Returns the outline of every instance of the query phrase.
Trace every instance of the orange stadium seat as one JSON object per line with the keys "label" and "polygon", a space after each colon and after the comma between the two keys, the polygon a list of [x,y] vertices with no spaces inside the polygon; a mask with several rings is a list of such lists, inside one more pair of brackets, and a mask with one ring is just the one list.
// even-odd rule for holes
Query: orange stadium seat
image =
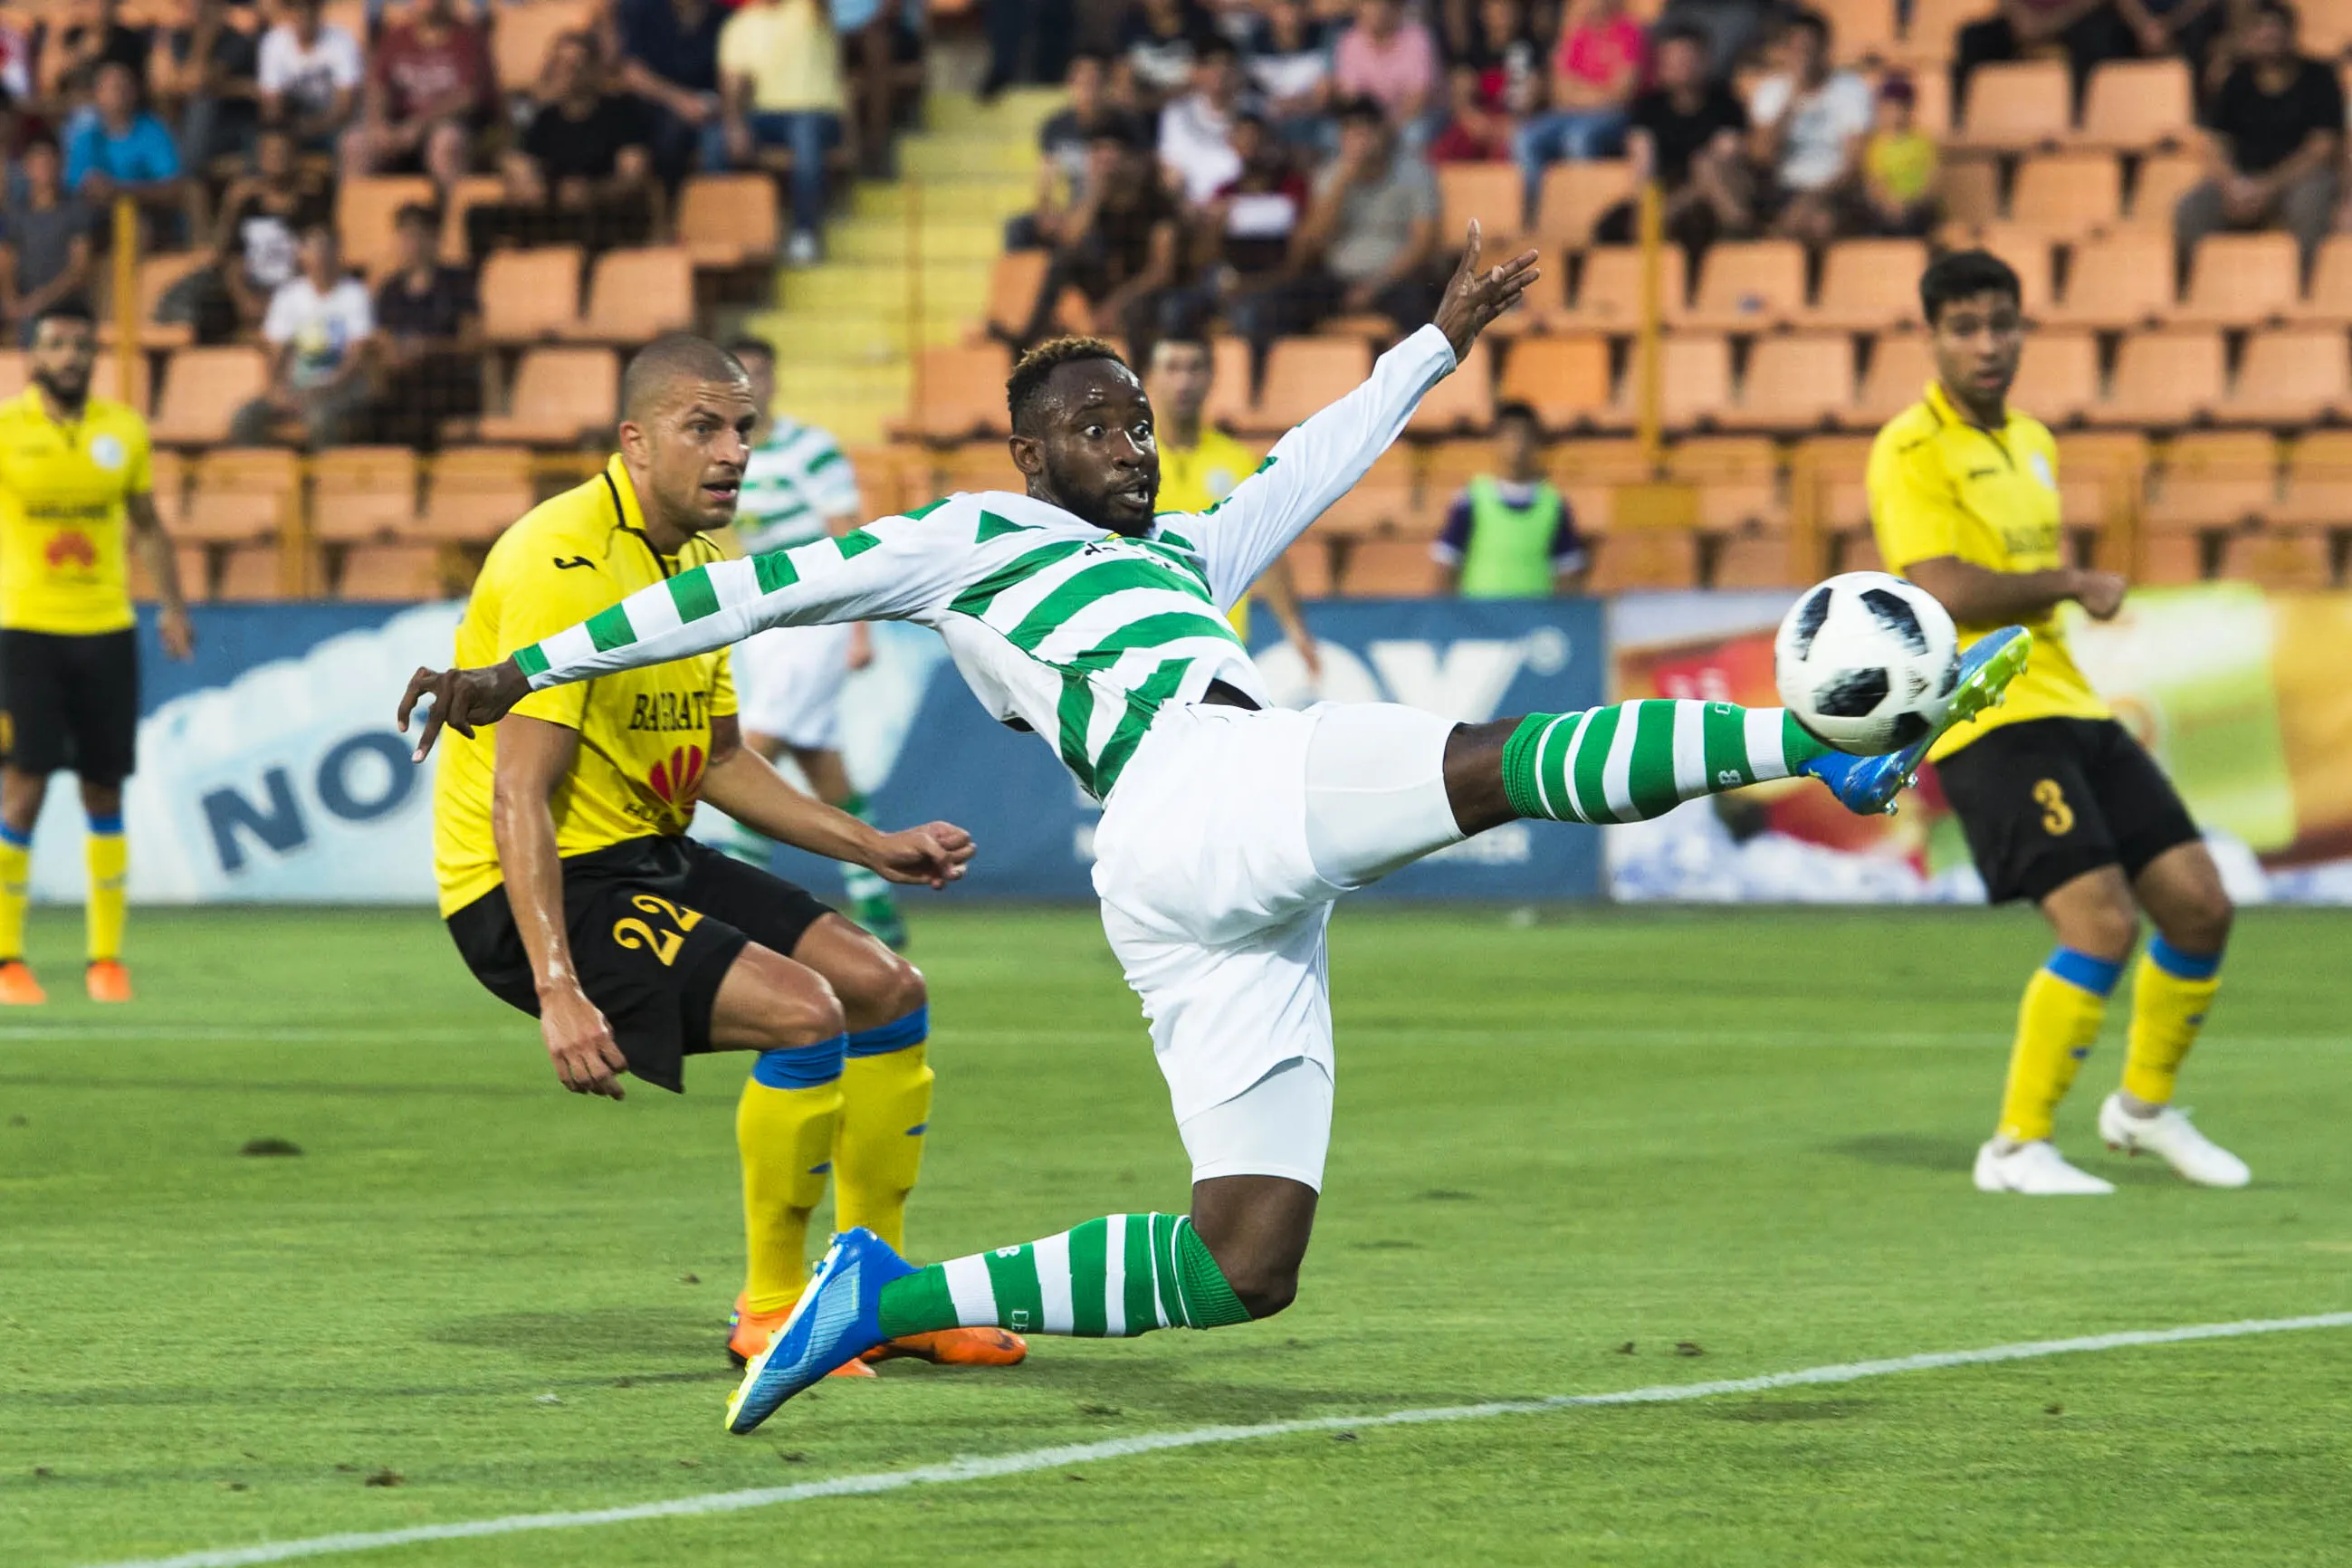
{"label": "orange stadium seat", "polygon": [[[1408,526],[1416,510],[1415,456],[1411,448],[1400,446],[1381,454],[1365,476],[1319,517],[1312,526],[1317,533],[1332,537],[1396,531]],[[1486,450],[1486,443],[1443,443],[1436,450],[1465,447]]]}
{"label": "orange stadium seat", "polygon": [[487,442],[563,446],[606,439],[617,421],[619,366],[614,352],[601,347],[537,347],[523,352],[516,374],[507,414],[483,416],[476,426],[478,438]]}
{"label": "orange stadium seat", "polygon": [[1928,262],[1928,248],[1923,240],[1881,238],[1841,240],[1829,247],[1823,262],[1818,302],[1807,318],[1808,325],[1866,332],[1917,324],[1921,317],[1916,281]]}
{"label": "orange stadium seat", "polygon": [[500,6],[491,41],[499,88],[509,92],[526,91],[536,84],[553,42],[565,33],[593,30],[597,22],[597,0],[537,0],[534,4]]}
{"label": "orange stadium seat", "polygon": [[691,258],[683,246],[659,246],[607,250],[595,260],[584,315],[567,335],[592,341],[622,344],[642,343],[667,331],[687,329],[694,324],[694,282]]}
{"label": "orange stadium seat", "polygon": [[2126,336],[2118,353],[2106,399],[2092,407],[2089,417],[2098,424],[2173,426],[2187,424],[2210,413],[2222,401],[2225,379],[2224,342],[2217,331],[2183,329],[2146,331]]}
{"label": "orange stadium seat", "polygon": [[217,448],[205,454],[195,465],[186,508],[173,532],[180,539],[205,542],[238,543],[277,538],[294,517],[301,484],[299,459],[292,451],[279,448]]}
{"label": "orange stadium seat", "polygon": [[1002,252],[992,263],[989,286],[986,324],[993,332],[1017,341],[1026,331],[1051,263],[1051,254],[1044,249]]}
{"label": "orange stadium seat", "polygon": [[1545,253],[1547,266],[1556,266],[1561,249],[1580,249],[1591,243],[1594,225],[1609,209],[1634,195],[1631,163],[1624,160],[1556,163],[1546,170],[1539,190],[1535,238]]}
{"label": "orange stadium seat", "polygon": [[1914,123],[1918,130],[1942,143],[1951,142],[1956,121],[1949,72],[1942,68],[1914,72],[1911,79],[1915,92]]}
{"label": "orange stadium seat", "polygon": [[496,175],[466,175],[459,180],[450,193],[444,206],[439,247],[441,261],[451,266],[467,264],[471,253],[467,215],[477,206],[501,203],[506,197],[505,183]]}
{"label": "orange stadium seat", "polygon": [[2113,153],[2102,152],[2065,152],[2026,158],[2021,162],[2011,197],[2010,220],[2058,239],[2074,240],[2112,228],[2122,220],[2122,163]]}
{"label": "orange stadium seat", "polygon": [[781,247],[781,221],[775,184],[765,174],[698,174],[687,180],[680,196],[677,223],[678,242],[686,247],[697,267],[729,268],[772,262]]}
{"label": "orange stadium seat", "polygon": [[[200,543],[177,544],[173,553],[184,598],[190,603],[205,603],[211,596],[211,551]],[[129,561],[130,589],[133,601],[143,604],[155,602],[159,596],[155,584],[147,574],[141,553],[132,552]]]}
{"label": "orange stadium seat", "polygon": [[580,247],[565,246],[494,251],[480,269],[478,289],[485,335],[495,343],[524,343],[557,338],[574,329],[577,322],[583,257]]}
{"label": "orange stadium seat", "polygon": [[1957,151],[1944,158],[1937,174],[1937,194],[1945,222],[1970,228],[1997,220],[2000,215],[2000,170],[1998,159]]}
{"label": "orange stadium seat", "polygon": [[432,463],[425,504],[415,531],[430,539],[464,543],[488,543],[537,503],[529,450],[514,447],[473,447],[445,449]]}
{"label": "orange stadium seat", "polygon": [[153,502],[167,531],[175,528],[185,509],[189,465],[180,451],[159,447],[151,453],[151,472]]}
{"label": "orange stadium seat", "polygon": [[1876,338],[1853,410],[1853,423],[1874,427],[1890,420],[1920,398],[1926,383],[1935,374],[1927,342],[1923,333],[1884,334]]}
{"label": "orange stadium seat", "polygon": [[1710,576],[1710,586],[1723,591],[1755,590],[1802,586],[1812,574],[1800,570],[1796,563],[1791,536],[1784,532],[1742,533],[1721,541],[1717,549]]}
{"label": "orange stadium seat", "polygon": [[[199,268],[211,264],[214,258],[209,251],[192,250],[143,257],[139,265],[136,282],[140,310],[136,342],[143,349],[175,347],[190,343],[194,338],[193,327],[186,321],[163,322],[157,320],[156,310],[165,291]],[[99,292],[97,302],[101,316],[100,342],[110,345],[117,340],[118,328],[112,318],[110,288]]]}
{"label": "orange stadium seat", "polygon": [[1674,443],[1664,454],[1664,472],[1669,479],[1688,483],[1746,483],[1774,487],[1781,466],[1779,449],[1771,438],[1759,436],[1702,436],[1684,438]]}
{"label": "orange stadium seat", "polygon": [[2300,51],[2313,58],[2327,60],[2338,59],[2352,49],[2352,9],[2332,0],[2324,0],[2319,4],[2298,7],[2299,22],[2297,40]]}
{"label": "orange stadium seat", "polygon": [[2300,319],[2334,324],[2352,323],[2352,237],[2334,236],[2323,241],[2315,260],[2305,299],[2299,302],[2294,313]]}
{"label": "orange stadium seat", "polygon": [[399,209],[411,204],[436,206],[439,202],[432,181],[423,176],[366,176],[342,179],[336,193],[335,226],[343,264],[372,275],[393,263],[397,255],[396,219]]}
{"label": "orange stadium seat", "polygon": [[993,438],[966,442],[938,452],[936,464],[929,472],[932,495],[973,491],[1010,489],[1017,491],[1024,487],[1024,479],[1013,463],[1005,440]]}
{"label": "orange stadium seat", "polygon": [[2181,436],[2168,445],[2162,467],[2149,473],[2143,519],[2150,531],[2174,533],[2234,528],[2257,522],[2272,510],[2277,490],[2275,443],[2266,435],[2250,432],[2200,432]]}
{"label": "orange stadium seat", "polygon": [[1576,484],[1642,482],[1655,477],[1649,459],[1638,440],[1617,437],[1580,439],[1559,444],[1549,455],[1549,467],[1562,486]]}
{"label": "orange stadium seat", "polygon": [[2226,539],[2221,549],[2219,574],[2225,581],[2251,583],[2273,591],[2313,591],[2330,587],[2333,574],[2328,535],[2320,530],[2263,530],[2234,534]]}
{"label": "orange stadium seat", "polygon": [[1548,431],[1565,431],[1591,422],[1605,409],[1610,396],[1611,367],[1608,344],[1602,338],[1580,335],[1528,337],[1513,345],[1506,363],[1498,395],[1505,401],[1523,402],[1533,407]]}
{"label": "orange stadium seat", "polygon": [[1333,559],[1333,542],[1326,538],[1309,536],[1294,543],[1280,559],[1290,573],[1294,591],[1303,599],[1328,598],[1337,590]]}
{"label": "orange stadium seat", "polygon": [[1770,430],[1801,431],[1819,429],[1851,413],[1854,395],[1853,351],[1852,341],[1843,333],[1812,333],[1760,339],[1751,349],[1737,407],[1725,417],[1727,423]]}
{"label": "orange stadium seat", "polygon": [[[1643,274],[1642,252],[1635,247],[1598,247],[1584,252],[1575,302],[1559,319],[1559,325],[1575,329],[1629,334],[1639,327],[1643,310]],[[1685,313],[1687,285],[1685,253],[1679,246],[1665,246],[1658,252],[1661,303],[1664,319],[1671,323]]]}
{"label": "orange stadium seat", "polygon": [[2048,313],[2053,322],[2111,329],[2135,326],[2166,318],[2175,306],[2175,257],[2170,235],[2135,228],[2092,240],[2074,247],[2065,298]]}
{"label": "orange stadium seat", "polygon": [[449,596],[441,566],[442,547],[419,543],[353,544],[344,554],[339,590],[341,598],[356,601],[433,600]]}
{"label": "orange stadium seat", "polygon": [[387,538],[411,531],[415,524],[418,459],[415,450],[398,447],[350,447],[324,450],[313,459],[312,533],[321,541],[356,542]]}
{"label": "orange stadium seat", "polygon": [[[1715,422],[1732,403],[1731,351],[1727,340],[1717,334],[1675,334],[1663,340],[1660,359],[1662,419],[1667,427],[1679,431]],[[1638,363],[1629,366],[1605,422],[1617,428],[1630,427],[1635,421],[1641,391]]]}
{"label": "orange stadium seat", "polygon": [[1999,0],[1914,0],[1900,51],[1904,58],[1916,63],[1939,66],[1954,57],[1958,31],[1962,25],[1997,14]]}
{"label": "orange stadium seat", "polygon": [[2161,153],[2143,159],[2133,185],[2128,220],[2133,226],[2170,233],[2174,221],[2175,209],[2179,199],[2205,178],[2203,159],[2194,153]]}
{"label": "orange stadium seat", "polygon": [[1613,530],[1591,542],[1594,563],[1587,586],[1595,595],[1648,589],[1689,589],[1698,585],[1700,545],[1696,531],[1680,529],[1631,528]]}
{"label": "orange stadium seat", "polygon": [[1437,586],[1438,571],[1426,539],[1368,539],[1356,542],[1348,551],[1345,568],[1339,584],[1339,592],[1349,597],[1414,597],[1429,595]]}
{"label": "orange stadium seat", "polygon": [[2063,142],[2072,132],[2072,88],[2065,64],[2051,59],[1985,64],[1977,68],[1969,79],[1959,140],[1965,144],[2000,149],[2023,149]]}
{"label": "orange stadium seat", "polygon": [[2228,326],[2265,324],[2294,314],[2301,302],[2300,258],[2294,239],[2286,233],[2215,234],[2199,242],[2192,258],[2186,296],[2173,318],[2182,323]]}
{"label": "orange stadium seat", "polygon": [[1453,374],[1441,380],[1426,394],[1406,426],[1410,434],[1420,437],[1485,432],[1493,426],[1495,406],[1492,352],[1488,342],[1477,341]]}
{"label": "orange stadium seat", "polygon": [[2280,497],[2271,514],[2273,523],[2282,526],[2315,526],[2340,529],[2352,528],[2352,435],[2341,431],[2310,434],[2294,443],[2289,453]]}
{"label": "orange stadium seat", "polygon": [[999,343],[960,347],[932,347],[919,352],[910,416],[904,424],[906,433],[935,440],[950,441],[982,434],[1010,433],[1003,390],[1011,368],[1011,351]]}
{"label": "orange stadium seat", "polygon": [[1465,246],[1468,225],[1474,218],[1481,226],[1482,257],[1487,266],[1518,253],[1526,228],[1522,216],[1524,184],[1517,165],[1511,163],[1447,163],[1436,165],[1441,207],[1438,248],[1449,255],[1457,254]]}
{"label": "orange stadium seat", "polygon": [[2081,136],[2084,142],[2102,147],[2132,152],[2146,152],[2190,141],[2195,131],[2193,86],[2188,64],[2179,58],[2106,61],[2093,71],[2084,99]]}
{"label": "orange stadium seat", "polygon": [[152,387],[149,356],[143,353],[134,356],[132,363],[132,387],[126,393],[121,385],[120,360],[114,353],[101,353],[94,368],[90,388],[92,395],[129,404],[145,416],[152,407]]}
{"label": "orange stadium seat", "polygon": [[2055,295],[2053,247],[2049,237],[2039,229],[2013,223],[1986,226],[1975,243],[2007,262],[2020,276],[2022,309],[2030,320],[2041,321],[2050,315]]}
{"label": "orange stadium seat", "polygon": [[[156,442],[178,445],[215,444],[226,438],[231,418],[244,404],[263,394],[268,384],[268,361],[261,349],[237,345],[180,349],[170,357],[151,432]],[[101,370],[111,363],[101,359]]]}
{"label": "orange stadium seat", "polygon": [[2047,331],[2028,336],[2010,402],[2053,427],[2084,416],[2099,396],[2099,368],[2096,339],[2087,332]]}
{"label": "orange stadium seat", "polygon": [[215,601],[237,603],[271,602],[287,597],[284,584],[286,566],[283,550],[277,542],[230,547],[220,552],[220,563],[212,595]]}
{"label": "orange stadium seat", "polygon": [[1720,243],[1708,250],[1702,263],[1696,298],[1682,324],[1723,331],[1757,331],[1789,324],[1800,319],[1806,310],[1806,258],[1804,248],[1793,240],[1767,240]]}
{"label": "orange stadium seat", "polygon": [[1264,382],[1257,403],[1244,428],[1255,433],[1268,434],[1285,431],[1361,384],[1370,374],[1372,356],[1369,343],[1354,339],[1288,338],[1277,341],[1268,353]]}
{"label": "orange stadium seat", "polygon": [[1806,439],[1796,448],[1791,469],[1791,493],[1801,505],[1810,503],[1822,530],[1832,531],[1868,527],[1869,518],[1865,479],[1871,437],[1823,437]]}
{"label": "orange stadium seat", "polygon": [[1254,405],[1252,384],[1252,353],[1249,342],[1237,336],[1223,335],[1212,341],[1213,379],[1202,417],[1212,424],[1230,430],[1247,419]]}
{"label": "orange stadium seat", "polygon": [[1892,0],[1828,0],[1818,8],[1831,24],[1838,61],[1845,63],[1856,63],[1889,58],[1897,51],[1896,8]]}

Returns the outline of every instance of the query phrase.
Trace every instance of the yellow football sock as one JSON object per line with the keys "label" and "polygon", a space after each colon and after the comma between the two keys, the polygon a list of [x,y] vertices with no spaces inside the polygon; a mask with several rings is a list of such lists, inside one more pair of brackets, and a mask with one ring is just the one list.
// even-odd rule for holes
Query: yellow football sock
{"label": "yellow football sock", "polygon": [[0,834],[0,959],[21,959],[24,955],[24,935],[29,892],[30,845]]}
{"label": "yellow football sock", "polygon": [[738,1104],[737,1131],[742,1172],[747,1241],[746,1307],[752,1312],[783,1311],[797,1299],[807,1279],[807,1234],[811,1214],[824,1194],[842,1098],[840,1074],[843,1043],[837,1038],[816,1047],[761,1053]]}
{"label": "yellow football sock", "polygon": [[2120,974],[2121,964],[2062,947],[2032,976],[2025,988],[2003,1096],[1999,1136],[2020,1143],[2046,1139],[2053,1133],[2054,1112],[2099,1034],[2108,996]]}
{"label": "yellow football sock", "polygon": [[128,844],[117,822],[110,832],[93,827],[85,842],[89,883],[86,914],[88,957],[91,963],[121,959],[127,918]]}
{"label": "yellow football sock", "polygon": [[2197,1038],[2218,990],[2221,954],[2186,954],[2158,937],[2153,939],[2137,968],[2126,1061],[2121,1085],[2127,1093],[2150,1103],[2164,1104],[2172,1100],[2179,1068]]}
{"label": "yellow football sock", "polygon": [[[903,1250],[907,1202],[918,1177],[931,1105],[935,1075],[927,1063],[927,1048],[919,1038],[915,1043],[875,1054],[851,1056],[845,1066],[845,1101],[836,1133],[834,1158],[837,1225],[843,1229],[861,1225],[873,1230],[896,1250]],[[861,1037],[852,1037],[853,1051]]]}

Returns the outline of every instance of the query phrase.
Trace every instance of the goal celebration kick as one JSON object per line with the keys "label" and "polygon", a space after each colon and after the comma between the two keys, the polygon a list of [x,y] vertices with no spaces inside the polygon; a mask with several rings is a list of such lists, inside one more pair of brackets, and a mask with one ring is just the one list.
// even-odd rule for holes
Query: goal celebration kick
{"label": "goal celebration kick", "polygon": [[[682,571],[489,666],[415,674],[398,710],[402,729],[426,697],[420,760],[445,724],[468,736],[534,691],[719,650],[765,627],[877,619],[909,621],[936,630],[975,698],[1000,721],[1035,732],[1102,808],[1093,875],[1106,935],[1141,1005],[1194,1179],[1187,1214],[1109,1214],[1052,1237],[919,1268],[863,1227],[841,1233],[727,1405],[730,1430],[748,1433],[799,1391],[890,1339],[964,1326],[1103,1338],[1241,1323],[1278,1313],[1293,1300],[1322,1184],[1335,1077],[1325,931],[1337,900],[1420,858],[1519,817],[1603,825],[1651,818],[1698,796],[1801,773],[1819,779],[1856,813],[1888,811],[1937,737],[1995,702],[2027,661],[2032,637],[2010,626],[1951,654],[1939,679],[1902,694],[1897,749],[1864,756],[1835,749],[1789,710],[1663,699],[1462,725],[1401,704],[1328,704],[1281,710],[1224,616],[1254,581],[1400,437],[1420,401],[1537,276],[1535,252],[1486,268],[1476,226],[1432,321],[1381,356],[1366,383],[1292,430],[1223,502],[1200,514],[1156,514],[1159,467],[1150,403],[1123,356],[1097,339],[1058,339],[1026,354],[1009,378],[1010,449],[1026,492],[961,493],[835,538]],[[660,505],[732,509],[750,418],[740,366],[701,339],[662,339],[633,363],[620,437],[630,476]]]}

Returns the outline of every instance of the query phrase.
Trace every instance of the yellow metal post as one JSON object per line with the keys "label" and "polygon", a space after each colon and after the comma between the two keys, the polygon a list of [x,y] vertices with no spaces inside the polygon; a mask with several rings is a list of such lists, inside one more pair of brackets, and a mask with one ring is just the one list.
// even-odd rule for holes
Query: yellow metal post
{"label": "yellow metal post", "polygon": [[[140,353],[141,315],[138,279],[139,249],[137,209],[128,195],[116,197],[112,209],[112,311],[115,327],[115,348],[118,394],[121,401],[138,407],[136,373]],[[142,417],[148,410],[138,408]]]}

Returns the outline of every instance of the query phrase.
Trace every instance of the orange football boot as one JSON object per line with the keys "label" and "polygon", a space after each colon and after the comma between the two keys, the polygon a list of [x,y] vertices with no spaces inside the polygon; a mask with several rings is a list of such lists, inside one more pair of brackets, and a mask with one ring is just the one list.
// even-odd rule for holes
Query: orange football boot
{"label": "orange football boot", "polygon": [[950,1329],[904,1336],[888,1341],[864,1353],[863,1362],[877,1362],[907,1355],[941,1365],[986,1366],[1010,1366],[1022,1363],[1028,1352],[1024,1337],[995,1326]]}
{"label": "orange football boot", "polygon": [[117,960],[103,960],[91,962],[86,969],[86,990],[90,1000],[99,1003],[130,1003],[134,997],[126,967]]}
{"label": "orange football boot", "polygon": [[47,1002],[46,994],[28,966],[22,959],[11,959],[0,963],[0,1005],[31,1005]]}
{"label": "orange football boot", "polygon": [[[730,1317],[730,1333],[728,1348],[729,1360],[739,1369],[746,1366],[751,1359],[760,1353],[788,1318],[791,1309],[765,1313],[748,1312],[744,1295],[739,1294]],[[861,1360],[854,1359],[827,1375],[834,1377],[871,1378],[878,1375]]]}

